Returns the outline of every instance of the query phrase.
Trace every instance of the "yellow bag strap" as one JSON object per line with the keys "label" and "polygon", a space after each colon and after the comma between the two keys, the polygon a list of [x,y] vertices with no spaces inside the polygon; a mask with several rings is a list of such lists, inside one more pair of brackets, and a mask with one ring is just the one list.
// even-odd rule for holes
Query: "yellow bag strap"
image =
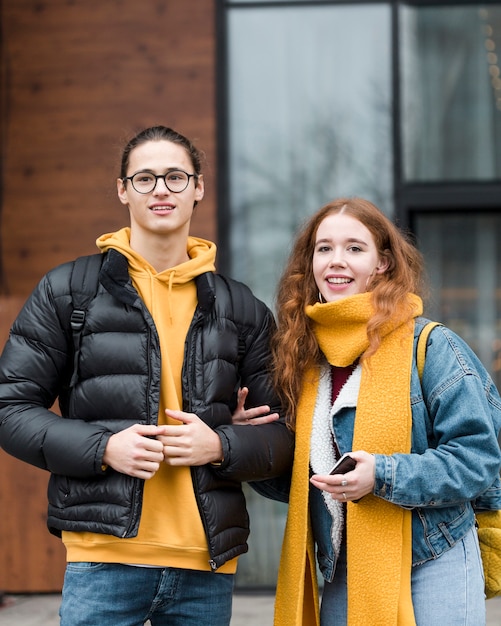
{"label": "yellow bag strap", "polygon": [[427,340],[429,335],[435,326],[441,325],[440,322],[428,322],[423,328],[418,338],[417,349],[417,367],[420,381],[422,378],[424,368],[427,345]]}

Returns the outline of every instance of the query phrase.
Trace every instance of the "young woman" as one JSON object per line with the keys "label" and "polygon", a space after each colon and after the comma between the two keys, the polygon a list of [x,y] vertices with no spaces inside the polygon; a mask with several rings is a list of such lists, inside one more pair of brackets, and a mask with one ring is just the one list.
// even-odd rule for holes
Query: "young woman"
{"label": "young woman", "polygon": [[[422,381],[416,369],[416,342],[426,320],[422,319],[421,281],[422,263],[419,253],[385,215],[369,201],[355,198],[335,200],[318,211],[299,233],[279,286],[277,303],[278,329],[274,343],[275,376],[296,442],[288,515],[277,588],[275,625],[284,626],[320,624],[324,626],[439,624],[473,626],[485,624],[484,582],[473,507],[501,509],[499,477],[501,458],[497,437],[501,423],[501,399],[487,372],[468,346],[446,326],[436,327],[430,335]],[[337,459],[347,451],[356,463],[356,468],[343,475],[330,473]],[[324,584],[320,615],[317,600],[315,546]]]}

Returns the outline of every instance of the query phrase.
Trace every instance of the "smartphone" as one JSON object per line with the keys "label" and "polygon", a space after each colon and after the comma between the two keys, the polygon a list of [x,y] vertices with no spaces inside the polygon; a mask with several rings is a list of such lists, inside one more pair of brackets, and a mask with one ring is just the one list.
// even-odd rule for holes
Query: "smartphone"
{"label": "smartphone", "polygon": [[357,462],[348,454],[344,454],[336,463],[330,472],[330,474],[344,474],[351,471],[355,469]]}

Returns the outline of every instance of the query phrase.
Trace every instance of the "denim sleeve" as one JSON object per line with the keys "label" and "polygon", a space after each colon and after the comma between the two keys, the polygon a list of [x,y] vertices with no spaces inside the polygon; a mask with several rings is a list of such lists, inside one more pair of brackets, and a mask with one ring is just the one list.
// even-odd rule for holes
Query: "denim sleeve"
{"label": "denim sleeve", "polygon": [[473,504],[475,510],[496,510],[501,509],[501,478],[498,476],[493,484],[485,491],[477,497]]}
{"label": "denim sleeve", "polygon": [[501,421],[501,399],[490,377],[476,356],[463,340],[445,327],[439,327],[431,333],[421,385],[414,365],[411,385],[413,430],[411,454],[376,455],[376,470],[375,495],[407,508],[448,506],[477,499],[486,502],[486,492],[491,486],[488,509],[501,502],[498,480],[501,466],[501,455],[498,438]]}

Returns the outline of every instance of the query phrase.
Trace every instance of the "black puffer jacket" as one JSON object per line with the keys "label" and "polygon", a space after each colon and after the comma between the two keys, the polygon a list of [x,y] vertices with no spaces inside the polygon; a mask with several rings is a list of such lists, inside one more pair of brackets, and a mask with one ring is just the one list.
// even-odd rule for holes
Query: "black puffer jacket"
{"label": "black puffer jacket", "polygon": [[[161,360],[158,336],[151,316],[130,282],[126,257],[111,249],[103,262],[97,295],[89,304],[81,340],[78,377],[74,386],[70,385],[73,366],[73,346],[69,320],[73,308],[69,282],[74,263],[65,264],[49,272],[34,291],[15,322],[0,361],[0,446],[7,452],[31,464],[50,471],[48,527],[55,535],[64,530],[98,532],[127,538],[137,535],[142,503],[143,481],[102,467],[103,455],[109,436],[136,423],[155,424],[158,418]],[[279,408],[266,372],[269,361],[269,334],[274,324],[271,312],[243,285],[208,272],[197,279],[198,305],[187,336],[182,377],[184,410],[195,413],[219,433],[225,459],[221,467],[205,466],[191,468],[194,488],[206,533],[213,570],[246,550],[249,524],[241,482],[268,479],[287,471],[292,463],[293,439],[282,421],[262,426],[231,426],[231,415],[236,405],[236,391],[241,385],[249,387],[248,406],[269,404],[274,412]],[[58,397],[63,418],[49,410]]]}

